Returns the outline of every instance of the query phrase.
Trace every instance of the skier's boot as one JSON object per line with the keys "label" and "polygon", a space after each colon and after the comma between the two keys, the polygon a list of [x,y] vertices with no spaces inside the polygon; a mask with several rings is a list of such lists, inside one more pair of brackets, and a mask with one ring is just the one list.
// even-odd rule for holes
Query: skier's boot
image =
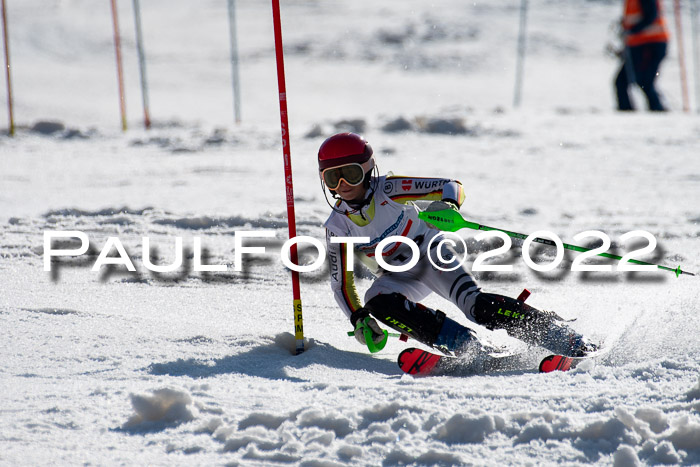
{"label": "skier's boot", "polygon": [[[458,359],[455,363],[461,374],[483,374],[507,370],[516,368],[520,361],[520,355],[498,356],[498,349],[483,343],[477,338],[473,331],[446,317],[441,330],[433,346],[438,349],[450,349]],[[449,353],[443,350],[443,353]]]}
{"label": "skier's boot", "polygon": [[444,353],[448,354],[452,353],[457,356],[476,355],[484,350],[482,345],[472,330],[447,317],[446,317],[440,330],[432,346]]}
{"label": "skier's boot", "polygon": [[471,314],[475,322],[491,330],[504,329],[512,336],[532,345],[540,346],[554,353],[572,357],[582,357],[597,350],[597,346],[587,340],[580,334],[565,324],[563,319],[554,313],[533,308],[522,301],[496,294],[486,293],[480,293],[476,298]]}
{"label": "skier's boot", "polygon": [[419,303],[412,302],[400,293],[393,293],[389,294],[381,294],[370,299],[365,306],[377,321],[402,333],[424,344],[434,348],[448,355],[465,353],[468,349],[480,346],[479,342],[472,330],[447,317],[444,312],[426,307]]}

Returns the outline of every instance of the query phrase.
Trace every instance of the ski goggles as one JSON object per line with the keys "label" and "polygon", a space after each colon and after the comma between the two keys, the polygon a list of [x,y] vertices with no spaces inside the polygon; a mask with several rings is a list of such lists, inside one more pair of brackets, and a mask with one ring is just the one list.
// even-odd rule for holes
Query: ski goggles
{"label": "ski goggles", "polygon": [[373,166],[371,159],[362,164],[356,163],[352,163],[336,167],[326,169],[321,172],[321,176],[325,184],[329,189],[333,190],[337,189],[341,181],[345,181],[349,186],[357,186],[363,182],[366,172],[370,170]]}

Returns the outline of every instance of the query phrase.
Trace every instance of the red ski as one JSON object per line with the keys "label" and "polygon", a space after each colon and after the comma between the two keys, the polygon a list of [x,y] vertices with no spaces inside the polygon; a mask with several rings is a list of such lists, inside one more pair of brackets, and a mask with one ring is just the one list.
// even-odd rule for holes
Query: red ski
{"label": "red ski", "polygon": [[521,354],[481,355],[475,358],[463,358],[436,354],[416,348],[407,348],[400,353],[397,363],[402,371],[415,376],[438,375],[466,376],[518,369],[522,367]]}
{"label": "red ski", "polygon": [[549,355],[542,360],[539,366],[539,372],[544,373],[548,373],[554,371],[567,371],[573,367],[575,367],[576,363],[581,360],[576,358],[559,355]]}
{"label": "red ski", "polygon": [[[401,370],[408,374],[416,376],[439,375],[465,376],[503,371],[520,370],[526,370],[533,367],[521,359],[522,355],[493,356],[479,362],[461,359],[457,357],[436,354],[417,348],[407,348],[398,355],[398,365]],[[539,365],[539,372],[546,373],[554,371],[567,371],[573,368],[581,361],[592,356],[580,357],[568,357],[560,355],[549,355],[543,359]]]}
{"label": "red ski", "polygon": [[589,353],[584,356],[576,357],[569,357],[561,355],[549,355],[542,360],[539,366],[539,372],[546,373],[554,371],[567,371],[576,367],[582,360],[593,358],[599,358],[607,354],[613,347],[607,344],[606,346]]}
{"label": "red ski", "polygon": [[435,354],[416,348],[407,348],[401,352],[398,358],[398,364],[400,369],[406,373],[413,375],[424,375],[435,374],[442,366],[440,364],[443,356]]}

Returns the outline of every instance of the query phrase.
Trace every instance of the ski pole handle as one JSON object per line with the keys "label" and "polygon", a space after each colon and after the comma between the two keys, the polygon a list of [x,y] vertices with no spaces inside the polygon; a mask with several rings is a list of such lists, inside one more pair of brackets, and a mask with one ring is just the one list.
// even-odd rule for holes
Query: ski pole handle
{"label": "ski pole handle", "polygon": [[[363,335],[365,339],[365,343],[367,346],[370,353],[376,353],[380,351],[385,347],[389,337],[399,337],[403,336],[399,333],[390,333],[386,330],[382,330],[384,335],[384,337],[379,343],[375,343],[373,339],[373,333],[371,329],[366,325],[363,330]],[[355,333],[354,331],[349,331],[347,334],[354,337]]]}
{"label": "ski pole handle", "polygon": [[[387,332],[388,337],[392,337],[401,338],[403,334],[399,333],[395,333],[384,331]],[[354,331],[348,331],[347,334],[350,337],[354,337]]]}
{"label": "ski pole handle", "polygon": [[367,346],[370,353],[375,353],[381,351],[385,347],[388,340],[388,331],[383,330],[384,337],[379,343],[375,343],[373,339],[373,334],[372,330],[365,326],[363,333],[365,338],[365,342]]}

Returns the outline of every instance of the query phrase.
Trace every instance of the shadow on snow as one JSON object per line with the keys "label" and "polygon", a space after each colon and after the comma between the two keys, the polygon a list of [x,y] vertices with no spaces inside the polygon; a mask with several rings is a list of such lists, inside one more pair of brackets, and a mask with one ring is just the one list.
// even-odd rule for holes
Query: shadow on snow
{"label": "shadow on snow", "polygon": [[206,378],[219,375],[236,373],[273,380],[286,380],[296,382],[308,381],[302,377],[292,375],[289,370],[294,370],[316,365],[343,370],[367,371],[390,375],[402,374],[394,362],[375,358],[370,355],[340,350],[326,343],[313,340],[305,341],[305,352],[299,355],[293,355],[290,350],[294,348],[294,336],[288,333],[282,333],[271,339],[261,339],[266,343],[251,348],[244,352],[207,361],[191,358],[162,363],[153,363],[144,369],[152,375],[187,376],[194,378]]}

